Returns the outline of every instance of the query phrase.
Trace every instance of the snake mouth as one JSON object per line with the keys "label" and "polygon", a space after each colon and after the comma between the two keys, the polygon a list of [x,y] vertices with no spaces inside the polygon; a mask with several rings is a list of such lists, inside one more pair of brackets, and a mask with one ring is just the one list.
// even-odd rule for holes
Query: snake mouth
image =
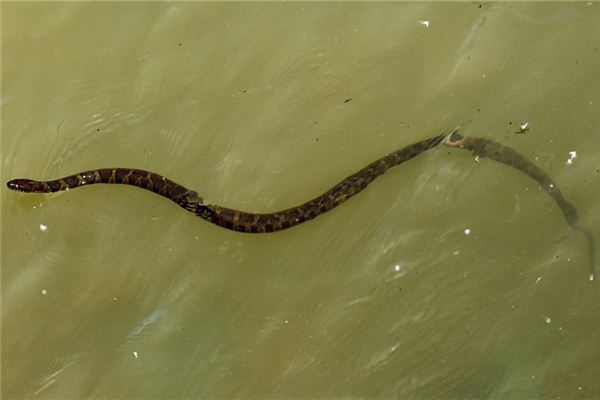
{"label": "snake mouth", "polygon": [[443,138],[442,142],[443,144],[449,147],[463,147],[464,143],[465,137],[464,137],[458,133],[458,129],[457,128]]}

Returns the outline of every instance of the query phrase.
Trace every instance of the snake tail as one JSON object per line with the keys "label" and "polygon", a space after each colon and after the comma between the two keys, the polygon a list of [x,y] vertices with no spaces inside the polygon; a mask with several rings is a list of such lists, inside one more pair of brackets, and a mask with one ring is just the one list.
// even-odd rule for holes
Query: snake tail
{"label": "snake tail", "polygon": [[481,157],[486,157],[511,167],[527,175],[538,183],[543,190],[553,199],[560,209],[566,221],[571,228],[584,234],[588,242],[588,247],[591,273],[590,280],[593,280],[596,275],[596,254],[595,241],[590,230],[580,223],[576,209],[574,205],[565,199],[563,195],[549,175],[518,152],[511,148],[486,138],[470,137],[465,137],[454,131],[449,134],[443,139],[442,143],[448,147],[461,148],[467,150],[472,151],[474,155]]}

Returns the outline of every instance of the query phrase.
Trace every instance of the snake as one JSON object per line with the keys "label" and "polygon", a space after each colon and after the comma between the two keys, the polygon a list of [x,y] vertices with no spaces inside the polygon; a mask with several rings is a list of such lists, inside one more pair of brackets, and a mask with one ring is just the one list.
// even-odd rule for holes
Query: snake
{"label": "snake", "polygon": [[310,220],[338,206],[362,191],[374,180],[390,168],[403,163],[436,146],[443,140],[444,135],[438,135],[401,148],[382,157],[341,181],[322,194],[300,205],[276,212],[264,213],[248,212],[212,204],[205,204],[203,198],[196,192],[158,174],[140,169],[124,168],[106,168],[87,171],[54,180],[42,181],[27,179],[15,179],[7,183],[8,189],[29,193],[45,193],[61,191],[98,183],[133,185],[151,191],[167,198],[203,219],[216,225],[233,231],[249,233],[262,233],[279,231],[293,227]]}
{"label": "snake", "polygon": [[478,157],[485,157],[514,168],[534,179],[552,198],[561,210],[566,221],[571,228],[584,234],[588,242],[591,271],[590,280],[594,280],[596,251],[594,238],[590,230],[580,223],[576,209],[573,204],[566,200],[552,179],[541,169],[515,150],[490,139],[460,135],[457,128],[449,133],[435,136],[406,146],[382,157],[341,181],[322,194],[300,205],[279,211],[264,213],[248,212],[213,204],[206,204],[198,193],[159,174],[140,169],[128,168],[104,168],[86,171],[54,180],[40,181],[25,178],[10,180],[7,184],[8,188],[15,191],[29,193],[47,193],[68,190],[93,184],[119,184],[132,185],[158,194],[169,199],[188,211],[213,224],[232,231],[248,233],[265,233],[285,230],[313,219],[335,208],[362,191],[372,182],[391,168],[407,161],[440,144],[450,147],[471,151]]}

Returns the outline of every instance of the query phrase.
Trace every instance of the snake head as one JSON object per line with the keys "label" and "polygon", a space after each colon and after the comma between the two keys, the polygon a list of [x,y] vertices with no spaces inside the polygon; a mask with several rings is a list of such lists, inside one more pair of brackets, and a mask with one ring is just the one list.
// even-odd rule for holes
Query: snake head
{"label": "snake head", "polygon": [[458,133],[458,129],[459,128],[455,129],[446,136],[442,141],[443,144],[449,147],[460,147],[460,148],[464,147],[464,145],[465,137],[464,137]]}
{"label": "snake head", "polygon": [[12,190],[20,192],[32,192],[36,191],[32,181],[31,181],[27,179],[15,179],[8,182],[7,183],[7,187]]}

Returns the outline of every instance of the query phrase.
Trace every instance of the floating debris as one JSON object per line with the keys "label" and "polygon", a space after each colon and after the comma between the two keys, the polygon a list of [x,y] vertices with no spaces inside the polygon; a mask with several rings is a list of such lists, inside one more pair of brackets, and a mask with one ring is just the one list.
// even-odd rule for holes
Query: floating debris
{"label": "floating debris", "polygon": [[520,124],[519,125],[519,130],[518,130],[514,133],[522,134],[530,130],[529,126],[529,122],[525,122]]}

